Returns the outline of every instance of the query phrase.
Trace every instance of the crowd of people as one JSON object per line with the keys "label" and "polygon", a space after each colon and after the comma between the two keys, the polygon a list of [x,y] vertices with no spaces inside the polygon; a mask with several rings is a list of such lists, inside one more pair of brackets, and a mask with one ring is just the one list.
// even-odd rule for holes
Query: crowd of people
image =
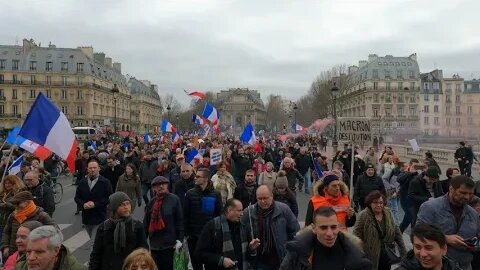
{"label": "crowd of people", "polygon": [[[91,252],[88,266],[79,263],[63,244],[63,235],[55,221],[55,204],[49,182],[56,176],[58,159],[54,156],[44,161],[26,154],[18,175],[5,175],[0,184],[0,213],[1,249],[4,261],[3,269],[168,269],[174,269],[174,258],[188,251],[191,266],[194,270],[227,269],[247,270],[310,269],[386,270],[395,265],[404,270],[423,269],[480,269],[480,185],[471,179],[471,168],[465,160],[470,158],[467,150],[454,154],[460,167],[446,170],[446,180],[440,180],[441,170],[431,153],[426,153],[424,159],[402,161],[388,145],[380,154],[372,147],[362,156],[359,148],[350,145],[330,156],[326,154],[323,140],[312,136],[301,136],[283,141],[273,137],[264,137],[254,145],[245,145],[233,136],[199,140],[194,136],[184,136],[179,144],[157,141],[145,142],[139,138],[102,140],[92,137],[79,148],[74,173],[76,215],[81,215],[82,224],[91,239]],[[413,249],[408,251],[402,235],[409,231]],[[210,155],[213,149],[221,149],[221,160],[213,162]],[[299,205],[297,198],[301,192],[310,197],[307,205]],[[301,228],[299,212],[306,207],[305,225]],[[133,218],[134,210],[143,211],[143,221]],[[190,160],[192,150],[198,152],[194,159]],[[22,154],[15,149],[12,158]]]}

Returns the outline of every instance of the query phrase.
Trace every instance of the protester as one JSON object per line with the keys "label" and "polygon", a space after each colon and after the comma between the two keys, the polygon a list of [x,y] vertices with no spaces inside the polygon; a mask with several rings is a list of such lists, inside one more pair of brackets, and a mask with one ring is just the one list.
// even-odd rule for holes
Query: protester
{"label": "protester", "polygon": [[91,160],[88,164],[88,175],[79,184],[76,190],[74,201],[79,205],[82,206],[82,223],[90,238],[94,241],[96,232],[99,225],[107,219],[107,206],[109,202],[109,196],[113,193],[110,181],[99,174],[100,170],[100,166],[97,160]]}
{"label": "protester", "polygon": [[445,194],[448,193],[449,188],[450,184],[452,178],[458,175],[460,175],[460,172],[458,168],[448,168],[446,172],[446,175],[447,179],[443,180],[440,181],[443,193]]}
{"label": "protester", "polygon": [[363,209],[367,207],[365,203],[365,199],[367,195],[371,192],[376,190],[382,192],[380,193],[386,194],[385,187],[381,177],[376,175],[375,169],[372,164],[368,164],[365,172],[357,181],[355,186],[355,190],[353,200],[354,198],[355,205],[359,206]]}
{"label": "protester", "polygon": [[179,197],[182,206],[183,208],[185,197],[187,191],[195,187],[195,174],[191,165],[187,163],[181,165],[181,177],[179,181],[178,181],[174,184],[173,193]]}
{"label": "protester", "polygon": [[195,177],[195,187],[188,191],[185,196],[185,200],[183,208],[184,212],[185,236],[188,236],[188,246],[191,257],[192,266],[194,270],[199,270],[203,269],[202,263],[198,261],[198,258],[194,255],[198,239],[202,229],[205,224],[212,219],[220,215],[222,210],[221,195],[213,189],[213,184],[210,180],[210,173],[208,169],[204,168],[199,168]]}
{"label": "protester", "polygon": [[354,234],[362,240],[365,253],[372,263],[374,270],[390,270],[392,263],[386,254],[384,249],[386,244],[399,246],[400,256],[403,257],[406,253],[405,245],[403,241],[402,234],[396,224],[392,213],[390,209],[385,207],[385,199],[383,194],[379,191],[373,191],[366,197],[365,202],[366,208],[360,212],[357,223],[354,228]]}
{"label": "protester", "polygon": [[54,270],[58,269],[67,270],[86,270],[87,267],[79,263],[75,258],[62,243],[63,241],[63,236],[60,230],[53,226],[41,226],[31,231],[28,237],[28,240],[26,248],[26,261],[17,262],[16,269],[23,270],[31,270],[35,269],[48,270]]}
{"label": "protester", "polygon": [[286,246],[287,242],[292,240],[299,229],[299,224],[289,207],[283,203],[274,201],[272,192],[267,186],[263,185],[258,188],[256,193],[257,197],[257,203],[246,208],[242,217],[242,224],[247,224],[247,233],[250,250],[256,252],[256,266],[258,270],[273,270],[279,269],[282,260],[286,254]]}
{"label": "protester", "polygon": [[169,192],[168,188],[169,184],[169,180],[162,176],[157,176],[152,181],[152,190],[155,196],[148,204],[145,209],[144,223],[145,229],[148,235],[152,255],[157,265],[161,265],[162,269],[173,270],[173,250],[181,248],[184,235],[183,210],[180,200],[176,195]]}
{"label": "protester", "polygon": [[2,238],[2,242],[1,249],[4,256],[7,257],[13,254],[17,250],[16,243],[16,234],[21,224],[28,221],[38,221],[45,225],[54,225],[54,223],[50,216],[41,208],[35,205],[33,196],[30,192],[26,191],[20,191],[8,201],[16,208],[8,218],[6,225],[3,231]]}
{"label": "protester", "polygon": [[[392,212],[396,224],[399,225],[400,223],[400,218],[398,209],[399,207],[399,199],[400,185],[397,180],[398,179],[399,169],[395,163],[393,163],[393,156],[389,156],[388,162],[384,164],[384,172],[382,178],[383,183],[385,187],[386,193],[386,197],[387,203]],[[401,163],[400,165],[404,166]]]}
{"label": "protester", "polygon": [[245,172],[245,178],[244,183],[239,184],[235,189],[234,195],[233,197],[241,201],[244,208],[245,208],[250,205],[256,203],[256,191],[258,187],[255,180],[255,171],[250,169]]}
{"label": "protester", "polygon": [[468,240],[476,238],[480,235],[480,220],[476,211],[468,204],[471,200],[473,196],[474,184],[473,180],[466,176],[456,176],[451,181],[448,194],[434,199],[430,199],[421,206],[418,215],[418,222],[424,224],[438,224],[446,236],[448,247],[447,255],[458,262],[463,270],[472,270],[471,263],[473,259],[473,255],[467,244]]}
{"label": "protester", "polygon": [[372,146],[367,152],[363,159],[366,165],[367,164],[372,164],[376,169],[378,165],[378,161],[376,157],[375,156],[375,150]]}
{"label": "protester", "polygon": [[55,203],[53,191],[49,185],[43,181],[39,179],[39,174],[33,171],[31,171],[24,175],[24,181],[27,188],[32,194],[34,198],[34,202],[38,207],[42,207],[46,213],[47,212],[52,218],[55,210]]}
{"label": "protester", "polygon": [[425,153],[425,158],[424,162],[428,168],[432,166],[436,168],[437,168],[439,174],[440,174],[441,176],[442,172],[440,167],[434,158],[432,153],[428,151],[426,152]]}
{"label": "protester", "polygon": [[288,188],[288,181],[286,177],[286,175],[284,171],[280,171],[274,187],[273,190],[273,199],[276,201],[284,203],[288,206],[295,216],[296,217],[298,218],[298,213],[299,211],[295,193]]}
{"label": "protester", "polygon": [[249,153],[246,153],[244,148],[240,146],[239,146],[237,150],[233,150],[232,153],[231,158],[233,162],[233,167],[235,168],[234,173],[232,173],[237,184],[239,184],[245,179],[245,175],[246,171],[252,168],[253,164],[252,158],[249,155]]}
{"label": "protester", "polygon": [[31,163],[27,161],[23,161],[21,164],[20,171],[16,176],[17,176],[21,179],[24,180],[24,176],[30,171],[32,170],[31,167]]}
{"label": "protester", "polygon": [[298,187],[298,192],[302,192],[303,185],[305,181],[305,180],[301,173],[295,168],[294,167],[294,161],[293,159],[289,157],[285,157],[283,161],[283,167],[282,169],[286,172],[287,180],[288,178],[289,187],[293,192],[297,191],[297,185]]}
{"label": "protester", "polygon": [[232,175],[227,170],[226,162],[222,161],[218,165],[218,169],[217,173],[213,175],[211,180],[216,191],[220,193],[222,200],[222,207],[226,202],[227,200],[233,198],[235,190],[237,186],[235,181]]}
{"label": "protester", "polygon": [[12,197],[25,188],[24,184],[18,176],[14,175],[8,175],[3,178],[0,184],[0,236],[3,231],[6,225],[8,219],[10,215],[15,209],[14,205],[9,201]]}
{"label": "protester", "polygon": [[274,187],[274,185],[278,175],[277,174],[274,170],[274,167],[272,162],[267,162],[266,165],[266,170],[260,174],[258,182],[259,185],[267,185],[272,191]]}
{"label": "protester", "polygon": [[446,256],[447,252],[447,241],[446,237],[440,228],[435,225],[429,224],[418,224],[413,230],[410,238],[413,245],[413,250],[410,251],[397,269],[398,270],[411,270],[424,269],[447,270],[462,270],[457,262]]}
{"label": "protester", "polygon": [[330,207],[321,207],[315,210],[311,227],[307,227],[295,237],[293,241],[288,242],[286,246],[286,255],[279,269],[286,270],[332,269],[353,270],[368,270],[372,269],[371,263],[366,257],[362,250],[361,241],[354,236],[346,232],[341,231],[335,210]]}
{"label": "protester", "polygon": [[410,225],[412,221],[412,206],[411,199],[408,198],[408,191],[410,183],[418,174],[417,168],[419,163],[418,159],[411,159],[406,169],[405,169],[399,174],[397,182],[399,183],[400,187],[400,204],[404,212],[404,216],[399,226],[401,232],[403,233]]}
{"label": "protester", "polygon": [[474,152],[469,151],[467,147],[465,146],[465,142],[461,141],[460,143],[459,141],[459,148],[456,150],[454,155],[455,159],[458,163],[461,175],[467,175],[467,170],[469,163],[469,162],[472,158],[473,161],[473,157],[470,155]]}
{"label": "protester", "polygon": [[131,200],[131,212],[134,213],[136,204],[139,208],[142,204],[142,199],[141,186],[140,179],[138,175],[134,163],[128,163],[125,167],[125,173],[120,176],[117,183],[116,192],[122,192],[126,193]]}
{"label": "protester", "polygon": [[[473,256],[472,265],[472,269],[480,269],[480,249],[477,247],[475,247],[476,250],[474,251]],[[476,196],[475,195],[469,203],[470,206],[475,209],[480,218],[480,198]]]}
{"label": "protester", "polygon": [[124,174],[124,168],[120,165],[118,160],[117,160],[116,156],[112,155],[111,155],[106,158],[107,163],[107,166],[101,170],[100,174],[104,177],[109,180],[113,190],[116,190],[117,185],[119,177]]}
{"label": "protester", "polygon": [[138,171],[141,182],[142,191],[142,195],[145,203],[146,205],[149,201],[148,195],[150,190],[150,184],[152,180],[157,174],[158,160],[154,159],[153,158],[153,153],[150,151],[148,151],[145,156],[144,159],[141,163]]}
{"label": "protester", "polygon": [[123,265],[122,270],[158,270],[158,269],[153,259],[148,250],[143,248],[139,248],[134,251],[127,256],[125,260]]}
{"label": "protester", "polygon": [[[312,159],[309,153],[307,153],[307,148],[305,147],[300,147],[299,152],[299,154],[295,156],[295,160],[294,161],[296,168],[300,173],[303,177],[304,181],[304,190],[306,194],[310,194],[311,182],[311,178],[310,169],[313,169],[313,166]],[[302,191],[301,189],[300,187],[300,191]]]}
{"label": "protester", "polygon": [[205,264],[205,269],[213,270],[218,269],[233,269],[244,270],[249,269],[249,258],[246,225],[241,223],[240,220],[243,214],[243,207],[240,201],[236,199],[228,199],[226,202],[223,215],[216,217],[208,222],[203,228],[198,240],[195,257],[201,258],[201,262]]}
{"label": "protester", "polygon": [[8,258],[5,262],[2,269],[5,270],[14,270],[17,263],[22,260],[25,260],[26,252],[26,247],[29,234],[34,229],[44,225],[38,221],[27,221],[20,225],[17,231],[16,236],[16,240],[17,251],[10,256]]}

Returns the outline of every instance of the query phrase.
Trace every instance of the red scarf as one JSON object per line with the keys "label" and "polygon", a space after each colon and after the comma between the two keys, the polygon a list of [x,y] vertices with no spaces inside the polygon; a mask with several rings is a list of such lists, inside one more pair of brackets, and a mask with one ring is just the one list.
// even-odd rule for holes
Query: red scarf
{"label": "red scarf", "polygon": [[156,231],[160,231],[164,229],[165,227],[165,223],[161,214],[161,209],[164,199],[167,196],[163,195],[161,196],[157,196],[155,202],[154,202],[152,211],[148,230],[150,235],[151,235]]}

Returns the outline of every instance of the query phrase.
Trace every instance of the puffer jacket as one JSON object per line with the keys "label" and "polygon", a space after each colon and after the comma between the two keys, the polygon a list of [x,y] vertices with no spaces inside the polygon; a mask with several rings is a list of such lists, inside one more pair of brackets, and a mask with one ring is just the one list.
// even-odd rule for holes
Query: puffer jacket
{"label": "puffer jacket", "polygon": [[[398,270],[412,270],[423,269],[418,261],[415,256],[413,250],[410,250],[407,254],[406,258],[402,261],[397,269]],[[457,262],[446,256],[443,256],[442,262],[443,266],[442,265],[442,270],[462,270]]]}
{"label": "puffer jacket", "polygon": [[[304,231],[296,236],[294,240],[287,243],[286,247],[287,253],[280,267],[280,270],[304,270],[321,269],[321,266],[312,266],[310,258],[312,256],[316,238],[316,236],[308,226]],[[372,264],[366,257],[362,250],[361,242],[358,238],[351,234],[343,232],[338,232],[337,241],[339,241],[343,249],[345,260],[344,266],[346,270],[372,270]]]}
{"label": "puffer jacket", "polygon": [[184,216],[185,236],[199,236],[203,227],[207,222],[221,214],[223,208],[220,193],[213,189],[213,182],[210,182],[204,191],[198,185],[188,191],[185,196],[185,201],[183,206],[184,210]]}

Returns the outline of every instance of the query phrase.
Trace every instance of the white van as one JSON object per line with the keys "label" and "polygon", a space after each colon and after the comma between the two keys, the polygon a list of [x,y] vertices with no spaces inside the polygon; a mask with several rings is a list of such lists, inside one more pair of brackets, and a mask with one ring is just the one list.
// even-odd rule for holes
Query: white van
{"label": "white van", "polygon": [[92,127],[74,127],[72,129],[78,141],[87,141],[91,135],[100,135],[104,133],[100,130],[100,129]]}

